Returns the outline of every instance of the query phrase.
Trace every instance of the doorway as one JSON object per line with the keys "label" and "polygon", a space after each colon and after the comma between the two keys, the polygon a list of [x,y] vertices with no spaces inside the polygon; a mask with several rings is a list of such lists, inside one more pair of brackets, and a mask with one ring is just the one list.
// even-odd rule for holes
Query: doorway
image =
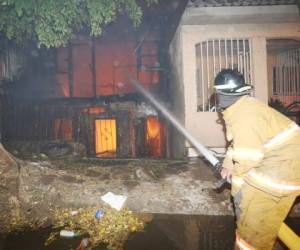
{"label": "doorway", "polygon": [[116,119],[96,119],[95,122],[95,153],[96,157],[100,157],[115,158],[116,156],[117,147],[116,130]]}

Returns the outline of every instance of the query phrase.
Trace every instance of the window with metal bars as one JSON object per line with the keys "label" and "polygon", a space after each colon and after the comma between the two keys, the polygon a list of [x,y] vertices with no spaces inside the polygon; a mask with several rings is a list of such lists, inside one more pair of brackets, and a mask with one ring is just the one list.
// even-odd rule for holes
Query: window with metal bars
{"label": "window with metal bars", "polygon": [[300,49],[293,49],[286,51],[282,52],[276,55],[276,64],[273,68],[273,80],[272,97],[277,99],[287,105],[295,101],[300,101]]}
{"label": "window with metal bars", "polygon": [[228,39],[222,39],[206,40],[196,44],[196,70],[197,92],[197,110],[200,112],[212,112],[216,111],[216,100],[213,89],[215,76],[223,69],[231,68],[232,69],[236,69],[243,74],[247,84],[252,84],[252,54],[250,40],[243,38],[236,39],[232,38]]}

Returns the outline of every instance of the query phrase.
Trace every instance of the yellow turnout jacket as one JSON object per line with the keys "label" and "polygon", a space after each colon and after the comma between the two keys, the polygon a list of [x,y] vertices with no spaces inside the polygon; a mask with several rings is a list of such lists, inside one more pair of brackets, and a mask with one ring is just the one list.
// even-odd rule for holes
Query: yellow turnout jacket
{"label": "yellow turnout jacket", "polygon": [[259,189],[269,193],[275,196],[292,195],[300,195],[300,130],[297,124],[280,113],[261,102],[249,96],[244,96],[222,113],[226,124],[226,132],[227,140],[232,142],[227,151],[223,166],[225,168],[233,169],[232,188],[233,193],[245,182]]}

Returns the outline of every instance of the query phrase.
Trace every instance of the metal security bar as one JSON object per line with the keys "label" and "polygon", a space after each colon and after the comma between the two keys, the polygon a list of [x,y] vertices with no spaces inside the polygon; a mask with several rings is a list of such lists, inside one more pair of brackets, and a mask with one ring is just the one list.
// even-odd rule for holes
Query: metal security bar
{"label": "metal security bar", "polygon": [[295,101],[300,101],[300,49],[294,49],[279,53],[276,57],[276,64],[273,70],[273,97],[280,101],[286,105],[287,105]]}
{"label": "metal security bar", "polygon": [[202,42],[196,45],[196,61],[197,101],[198,111],[203,112],[215,111],[216,101],[213,88],[214,80],[215,76],[223,69],[228,68],[235,69],[244,75],[246,83],[252,84],[252,55],[251,47],[249,39],[237,39],[232,38],[228,39],[219,39],[202,41]]}

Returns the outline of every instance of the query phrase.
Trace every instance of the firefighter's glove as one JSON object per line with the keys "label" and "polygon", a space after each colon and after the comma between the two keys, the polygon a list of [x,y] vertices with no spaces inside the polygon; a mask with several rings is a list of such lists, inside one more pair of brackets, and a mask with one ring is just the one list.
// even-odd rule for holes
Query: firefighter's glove
{"label": "firefighter's glove", "polygon": [[224,179],[229,183],[231,183],[232,175],[232,171],[231,169],[223,168],[222,167],[221,174],[222,178]]}

